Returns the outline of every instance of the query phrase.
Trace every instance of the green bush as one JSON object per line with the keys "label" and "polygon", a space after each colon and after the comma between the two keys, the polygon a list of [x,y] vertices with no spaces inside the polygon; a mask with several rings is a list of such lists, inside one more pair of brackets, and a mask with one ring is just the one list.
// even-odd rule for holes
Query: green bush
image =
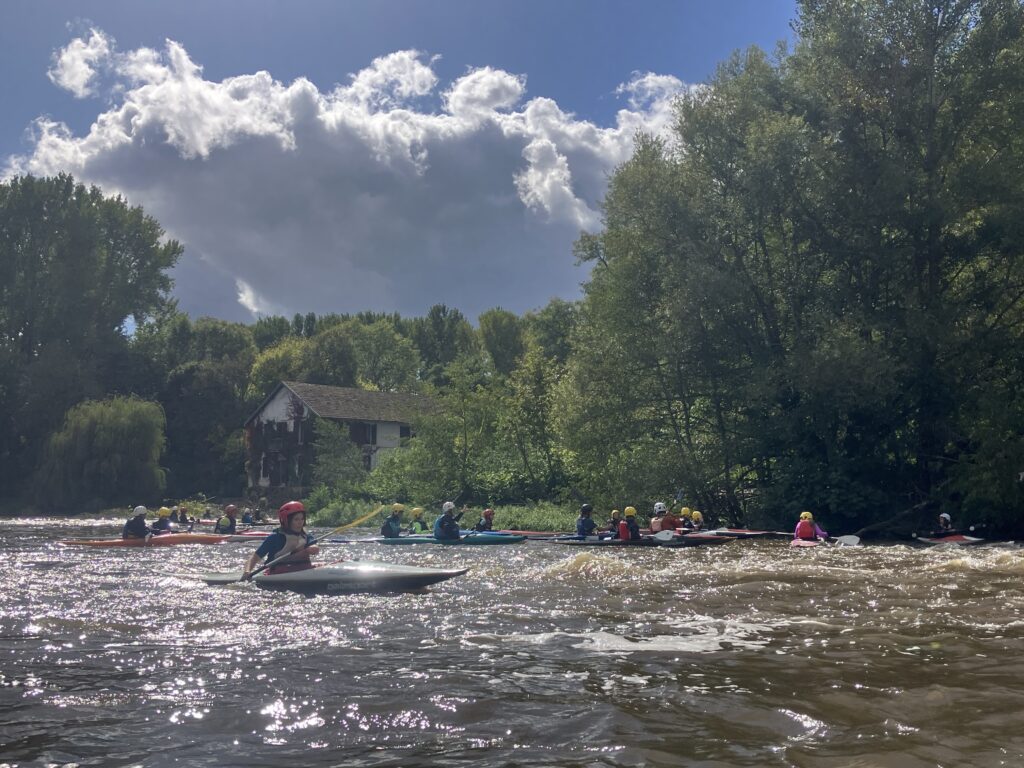
{"label": "green bush", "polygon": [[134,398],[116,397],[108,400],[82,402],[68,411],[62,428],[51,435],[37,474],[36,494],[40,503],[59,509],[87,506],[95,508],[154,502],[162,497],[165,486],[165,472],[158,464],[165,445],[163,410],[159,404]]}

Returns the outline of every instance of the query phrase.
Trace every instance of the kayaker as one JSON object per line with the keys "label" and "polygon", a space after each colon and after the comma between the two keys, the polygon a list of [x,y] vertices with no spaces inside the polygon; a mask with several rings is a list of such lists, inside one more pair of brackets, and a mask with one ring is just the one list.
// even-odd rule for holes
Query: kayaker
{"label": "kayaker", "polygon": [[146,523],[147,508],[141,505],[134,508],[129,514],[129,519],[123,527],[122,534],[122,539],[147,539],[153,535],[152,531]]}
{"label": "kayaker", "polygon": [[596,534],[597,528],[597,524],[592,518],[593,509],[591,504],[585,503],[580,507],[579,516],[576,523],[576,535],[582,537],[590,537]]}
{"label": "kayaker", "polygon": [[493,531],[493,524],[494,510],[490,508],[486,508],[483,512],[480,519],[474,527],[474,530],[478,532]]}
{"label": "kayaker", "polygon": [[681,527],[688,529],[692,528],[692,510],[688,507],[682,507],[680,514]]}
{"label": "kayaker", "polygon": [[692,510],[690,517],[690,530],[699,531],[703,529],[703,525],[704,523],[702,513],[697,510]]}
{"label": "kayaker", "polygon": [[157,520],[153,524],[151,528],[152,532],[156,535],[168,533],[172,530],[170,521],[171,511],[167,506],[159,508]]}
{"label": "kayaker", "polygon": [[306,514],[303,504],[298,501],[290,501],[281,506],[278,512],[280,527],[265,539],[246,563],[243,580],[249,580],[263,558],[270,562],[287,553],[294,553],[292,557],[268,569],[267,573],[271,574],[308,569],[312,567],[310,557],[319,553],[319,547],[313,544],[315,538],[304,530]]}
{"label": "kayaker", "polygon": [[435,522],[433,528],[433,537],[440,540],[456,540],[460,538],[460,532],[458,521],[462,514],[455,516],[455,504],[451,501],[446,501],[442,506],[442,514]]}
{"label": "kayaker", "polygon": [[[661,531],[669,531],[674,533],[677,528],[681,527],[681,520],[672,512],[671,508],[666,508],[661,518]],[[660,503],[662,507],[666,506],[660,502],[654,506],[657,507]],[[652,523],[652,532],[654,529]]]}
{"label": "kayaker", "polygon": [[380,530],[380,535],[385,538],[397,538],[401,536],[402,530],[402,522],[401,517],[404,510],[404,505],[400,503],[393,503],[390,516],[386,518]]}
{"label": "kayaker", "polygon": [[429,532],[429,528],[422,518],[424,510],[420,507],[415,507],[410,511],[411,521],[408,529],[408,533],[413,534],[421,534]]}
{"label": "kayaker", "polygon": [[251,508],[246,507],[243,512],[242,518],[241,522],[245,525],[253,525],[254,520]]}
{"label": "kayaker", "polygon": [[802,511],[794,532],[794,539],[809,541],[814,541],[820,539],[827,539],[828,533],[820,528],[814,521],[813,514],[809,511]]}
{"label": "kayaker", "polygon": [[215,534],[232,535],[236,532],[237,507],[232,504],[227,504],[223,510],[224,514],[216,523],[214,531]]}
{"label": "kayaker", "polygon": [[635,508],[631,506],[627,506],[624,511],[624,518],[619,525],[618,538],[626,541],[637,540],[641,539],[640,529],[636,519],[636,512]]}
{"label": "kayaker", "polygon": [[939,514],[938,519],[938,533],[941,534],[948,535],[954,532],[951,521],[951,517],[948,513],[944,512]]}
{"label": "kayaker", "polygon": [[619,536],[619,525],[622,520],[622,513],[617,509],[613,509],[611,513],[611,518],[608,524],[607,532],[611,535],[607,538],[617,539]]}
{"label": "kayaker", "polygon": [[653,510],[653,514],[649,524],[649,526],[652,532],[660,532],[662,529],[662,519],[667,512],[667,508],[663,502],[655,502]]}

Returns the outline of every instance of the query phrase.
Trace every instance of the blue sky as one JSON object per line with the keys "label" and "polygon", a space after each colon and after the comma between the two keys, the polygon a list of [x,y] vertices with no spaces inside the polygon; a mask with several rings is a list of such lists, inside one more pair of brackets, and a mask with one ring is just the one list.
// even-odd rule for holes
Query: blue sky
{"label": "blue sky", "polygon": [[[611,2],[607,0],[490,2],[385,0],[337,2],[179,2],[11,0],[0,5],[0,166],[6,173],[67,171],[142,205],[187,247],[176,275],[179,302],[190,312],[245,320],[255,312],[391,310],[417,315],[438,300],[474,315],[495,304],[519,311],[541,306],[554,295],[575,299],[585,275],[573,263],[570,246],[580,230],[598,227],[601,182],[621,159],[633,130],[667,131],[673,94],[705,80],[732,51],[754,44],[769,49],[790,36],[795,3],[785,0]],[[49,121],[43,140],[33,124],[40,116]],[[66,51],[65,67],[58,72],[55,57]]]}

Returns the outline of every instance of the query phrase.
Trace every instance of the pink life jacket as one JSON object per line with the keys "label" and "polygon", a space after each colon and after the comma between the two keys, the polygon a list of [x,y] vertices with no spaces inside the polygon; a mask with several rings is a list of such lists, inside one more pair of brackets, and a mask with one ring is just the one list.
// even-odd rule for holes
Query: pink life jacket
{"label": "pink life jacket", "polygon": [[806,540],[814,540],[817,538],[814,525],[811,521],[805,520],[800,520],[796,526],[795,535],[797,539]]}

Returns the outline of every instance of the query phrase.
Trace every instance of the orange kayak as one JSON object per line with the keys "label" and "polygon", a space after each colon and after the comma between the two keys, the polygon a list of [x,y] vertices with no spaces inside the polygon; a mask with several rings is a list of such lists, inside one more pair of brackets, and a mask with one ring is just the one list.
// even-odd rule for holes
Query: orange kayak
{"label": "orange kayak", "polygon": [[59,541],[59,543],[67,545],[101,547],[120,547],[167,546],[183,544],[218,544],[225,541],[230,537],[223,535],[187,533],[174,533],[156,536],[152,536],[149,540],[143,539],[108,539],[86,540],[76,539]]}

